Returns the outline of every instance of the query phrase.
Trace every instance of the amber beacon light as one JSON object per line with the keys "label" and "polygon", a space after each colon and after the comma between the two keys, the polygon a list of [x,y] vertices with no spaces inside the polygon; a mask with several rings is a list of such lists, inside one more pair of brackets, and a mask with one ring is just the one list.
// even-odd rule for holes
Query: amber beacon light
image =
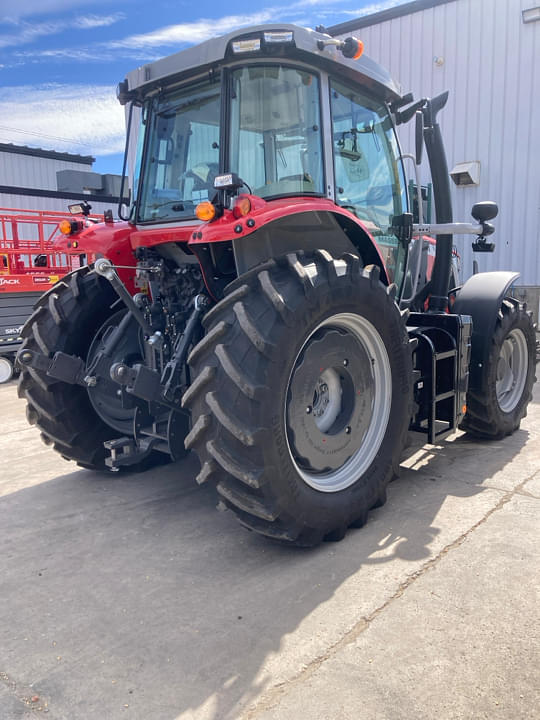
{"label": "amber beacon light", "polygon": [[58,226],[59,231],[65,235],[70,235],[75,233],[83,229],[83,224],[81,221],[64,219],[60,222]]}
{"label": "amber beacon light", "polygon": [[359,59],[362,55],[364,51],[364,43],[360,40],[351,36],[343,40],[335,38],[328,38],[322,39],[317,42],[318,48],[323,51],[326,46],[336,46],[342,53],[344,57],[355,60]]}
{"label": "amber beacon light", "polygon": [[205,201],[198,204],[195,210],[195,213],[198,219],[204,221],[210,221],[215,217],[216,213],[216,209],[212,203],[208,201]]}

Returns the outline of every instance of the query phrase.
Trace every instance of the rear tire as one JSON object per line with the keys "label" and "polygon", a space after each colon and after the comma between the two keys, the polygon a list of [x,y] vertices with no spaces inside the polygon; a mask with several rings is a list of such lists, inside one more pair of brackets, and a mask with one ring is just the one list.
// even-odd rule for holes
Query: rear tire
{"label": "rear tire", "polygon": [[242,525],[258,533],[291,544],[310,547],[325,539],[342,539],[348,527],[364,525],[369,509],[384,504],[387,485],[397,471],[411,414],[412,354],[404,321],[395,302],[393,290],[381,285],[377,267],[361,268],[358,258],[349,254],[337,261],[324,251],[304,255],[291,254],[253,269],[229,286],[226,296],[204,318],[206,334],[189,356],[193,381],[182,402],[192,410],[193,427],[186,439],[186,447],[195,449],[202,465],[197,481],[214,480],[223,506],[233,511]]}
{"label": "rear tire", "polygon": [[491,344],[488,363],[484,370],[483,390],[470,389],[467,395],[467,411],[459,427],[474,436],[485,439],[500,439],[512,433],[519,428],[521,420],[526,416],[528,404],[532,397],[532,388],[536,379],[535,372],[536,335],[531,313],[526,311],[526,307],[513,298],[508,297],[503,300],[499,313]]}
{"label": "rear tire", "polygon": [[[51,446],[66,459],[74,460],[81,466],[88,469],[109,471],[104,459],[109,455],[102,443],[124,434],[108,425],[97,413],[85,387],[69,384],[50,377],[30,367],[23,366],[18,384],[18,395],[27,400],[27,417],[29,422],[38,426],[44,443]],[[118,298],[110,284],[86,266],[67,276],[40,299],[22,331],[23,343],[20,352],[28,349],[51,358],[58,351],[78,356],[86,360],[93,340],[104,323],[118,311],[116,305]],[[129,471],[144,469],[136,466],[128,466]],[[116,398],[111,398],[111,407]]]}

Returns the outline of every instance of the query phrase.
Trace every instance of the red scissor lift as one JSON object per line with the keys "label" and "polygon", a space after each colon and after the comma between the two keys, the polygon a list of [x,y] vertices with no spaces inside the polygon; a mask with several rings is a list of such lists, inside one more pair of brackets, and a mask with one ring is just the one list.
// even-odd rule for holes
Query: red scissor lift
{"label": "red scissor lift", "polygon": [[[39,211],[4,208],[0,208],[0,383],[8,381],[13,375],[15,354],[21,342],[20,332],[24,323],[31,313],[38,298],[55,284],[66,274],[95,259],[84,253],[68,255],[55,250],[54,241],[59,232],[59,225],[66,217],[67,213],[52,211]],[[95,219],[103,219],[96,214]]]}

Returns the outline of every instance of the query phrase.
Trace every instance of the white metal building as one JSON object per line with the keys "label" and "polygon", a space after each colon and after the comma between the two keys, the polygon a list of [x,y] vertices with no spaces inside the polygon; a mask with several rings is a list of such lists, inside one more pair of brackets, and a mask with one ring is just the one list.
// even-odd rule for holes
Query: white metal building
{"label": "white metal building", "polygon": [[[495,200],[501,212],[494,222],[496,248],[494,254],[472,254],[470,238],[456,236],[455,242],[462,257],[464,278],[471,274],[473,258],[478,260],[480,270],[513,269],[521,272],[519,284],[540,286],[540,0],[418,0],[327,29],[340,38],[353,34],[364,41],[366,54],[387,68],[404,92],[413,91],[415,99],[435,96],[447,89],[450,93],[448,104],[439,115],[450,171],[459,163],[479,163],[479,185],[453,186],[454,220],[470,222],[470,207],[479,200]],[[414,152],[413,121],[400,129],[403,152]]]}
{"label": "white metal building", "polygon": [[117,212],[119,188],[119,176],[101,175],[92,172],[93,157],[8,144],[0,143],[0,208],[12,208],[28,210],[67,211],[67,205],[85,199],[91,204],[93,213],[102,213],[107,209],[112,209],[115,216]]}

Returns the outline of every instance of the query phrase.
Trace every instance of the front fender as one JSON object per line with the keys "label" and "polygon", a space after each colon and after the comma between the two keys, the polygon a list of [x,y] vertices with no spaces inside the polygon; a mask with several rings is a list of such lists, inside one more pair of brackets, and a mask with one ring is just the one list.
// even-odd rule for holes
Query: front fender
{"label": "front fender", "polygon": [[120,276],[130,290],[134,292],[135,264],[135,258],[131,243],[131,235],[135,228],[127,222],[118,222],[114,223],[100,223],[89,225],[79,232],[68,236],[62,235],[55,237],[53,243],[55,252],[64,253],[70,255],[79,255],[83,253],[94,258],[104,256],[117,266],[128,266],[117,270]]}
{"label": "front fender", "polygon": [[453,313],[471,316],[473,321],[473,331],[471,345],[471,354],[469,386],[474,389],[482,390],[485,377],[484,368],[488,361],[491,342],[495,329],[499,310],[509,288],[519,276],[519,272],[505,271],[496,271],[477,274],[468,279],[459,291],[452,309]]}

